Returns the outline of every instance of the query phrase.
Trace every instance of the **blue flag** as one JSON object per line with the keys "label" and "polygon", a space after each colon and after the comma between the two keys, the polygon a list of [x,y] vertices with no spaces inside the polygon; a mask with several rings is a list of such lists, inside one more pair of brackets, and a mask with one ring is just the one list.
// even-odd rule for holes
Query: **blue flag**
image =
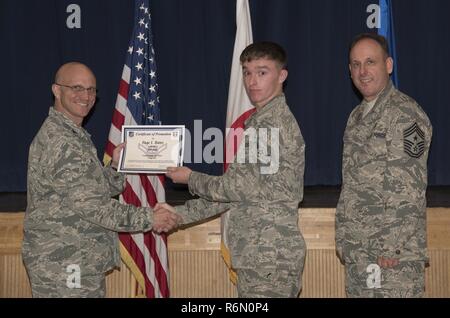
{"label": "blue flag", "polygon": [[394,61],[394,65],[392,75],[391,73],[391,78],[396,88],[398,88],[397,60],[396,52],[395,35],[393,13],[392,4],[392,0],[379,0],[380,12],[380,26],[378,30],[378,34],[383,36],[387,39],[390,51],[390,54]]}

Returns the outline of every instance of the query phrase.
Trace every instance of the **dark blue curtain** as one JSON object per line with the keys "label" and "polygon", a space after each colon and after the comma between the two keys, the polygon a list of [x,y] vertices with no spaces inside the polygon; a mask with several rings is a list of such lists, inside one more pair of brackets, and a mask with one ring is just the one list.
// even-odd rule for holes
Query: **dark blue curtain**
{"label": "dark blue curtain", "polygon": [[[0,4],[0,58],[3,68],[0,85],[2,99],[0,132],[3,140],[0,161],[0,192],[26,191],[26,169],[28,146],[48,113],[48,108],[53,102],[50,89],[55,71],[62,63],[73,60],[84,62],[92,68],[97,77],[99,96],[95,109],[86,124],[101,157],[106,142],[131,28],[133,13],[133,1],[125,0],[32,0],[24,1],[2,0]],[[250,0],[254,40],[272,40],[281,43],[287,49],[289,60],[289,74],[286,90],[288,102],[300,125],[307,145],[306,156],[306,185],[338,185],[341,181],[342,136],[348,115],[359,101],[350,81],[347,62],[348,44],[356,33],[370,31],[365,22],[370,14],[365,9],[375,0]],[[225,124],[228,85],[235,30],[235,0],[152,0],[151,9],[163,124],[184,124],[193,134],[194,120],[202,120],[202,128],[217,127],[222,129]],[[450,130],[450,109],[447,105],[450,95],[448,72],[450,68],[450,23],[447,18],[450,2],[445,0],[411,1],[393,0],[396,33],[400,89],[418,101],[429,116],[434,128],[433,144],[429,161],[429,184],[434,185],[450,185],[450,142],[448,137]],[[66,28],[67,5],[77,3],[81,9],[81,29]],[[194,169],[213,174],[221,174],[221,164],[196,163],[188,165]]]}

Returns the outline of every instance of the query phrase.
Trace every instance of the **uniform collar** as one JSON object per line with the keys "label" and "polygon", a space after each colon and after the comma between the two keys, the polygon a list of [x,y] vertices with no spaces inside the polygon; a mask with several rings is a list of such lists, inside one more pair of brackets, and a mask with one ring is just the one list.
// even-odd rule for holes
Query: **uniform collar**
{"label": "uniform collar", "polygon": [[280,93],[282,94],[276,96],[265,105],[256,111],[245,121],[245,125],[251,120],[259,120],[263,118],[270,117],[272,117],[273,110],[280,104],[285,103],[285,97],[284,93]]}
{"label": "uniform collar", "polygon": [[386,86],[383,90],[378,96],[377,102],[375,103],[374,107],[378,106],[376,105],[384,104],[385,102],[391,94],[395,89],[391,80],[390,79]]}
{"label": "uniform collar", "polygon": [[57,111],[53,105],[49,110],[49,116],[54,118],[62,125],[71,130],[75,133],[84,136],[90,136],[90,135],[83,127],[79,126],[78,126],[70,119],[61,112]]}
{"label": "uniform collar", "polygon": [[370,112],[364,117],[363,116],[364,112],[364,108],[368,103],[363,100],[359,106],[357,116],[356,114],[357,121],[365,120],[371,121],[379,116],[382,112],[386,106],[386,102],[395,89],[391,80],[390,79],[386,86],[381,92],[378,96],[376,101]]}

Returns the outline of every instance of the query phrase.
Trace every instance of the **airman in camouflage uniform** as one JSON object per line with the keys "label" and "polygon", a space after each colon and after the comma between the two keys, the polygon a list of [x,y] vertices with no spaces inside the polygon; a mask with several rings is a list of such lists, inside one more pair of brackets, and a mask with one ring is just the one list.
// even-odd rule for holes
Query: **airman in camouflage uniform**
{"label": "airman in camouflage uniform", "polygon": [[[228,211],[230,215],[228,227],[228,234],[232,265],[238,275],[238,297],[297,297],[301,288],[301,278],[306,251],[305,243],[298,227],[298,206],[303,197],[304,156],[305,144],[296,120],[287,105],[282,90],[282,84],[287,76],[285,67],[286,57],[283,49],[275,43],[264,42],[253,44],[246,48],[241,55],[244,77],[244,83],[250,100],[257,110],[245,123],[245,133],[265,129],[270,133],[279,132],[279,140],[273,141],[272,136],[264,139],[263,134],[259,134],[260,146],[269,148],[269,153],[279,151],[279,155],[277,168],[271,171],[263,171],[269,163],[257,155],[258,159],[254,163],[247,159],[252,157],[255,147],[247,138],[242,142],[236,159],[222,176],[211,176],[196,172],[184,167],[170,169],[168,176],[176,182],[188,182],[190,192],[201,198],[187,201],[184,206],[176,207],[176,212],[182,216],[184,225]],[[245,162],[239,161],[242,157],[247,158]]]}
{"label": "airman in camouflage uniform", "polygon": [[[81,126],[83,119],[94,105],[95,99],[95,77],[87,67],[79,63],[69,63],[62,66],[59,70],[52,88],[55,98],[55,106],[50,108],[48,116],[30,146],[28,168],[28,203],[24,223],[23,260],[30,279],[33,297],[103,297],[105,293],[105,273],[119,266],[120,258],[117,232],[147,231],[152,229],[152,224],[162,227],[157,216],[152,213],[150,208],[138,207],[122,204],[111,198],[123,192],[125,177],[110,166],[103,167],[98,159],[96,151],[89,134]],[[121,146],[114,151],[112,163],[116,166]]]}
{"label": "airman in camouflage uniform", "polygon": [[432,134],[432,127],[426,114],[414,100],[397,90],[389,79],[389,75],[392,71],[393,61],[389,56],[386,41],[383,37],[373,34],[363,34],[354,39],[350,52],[350,70],[354,84],[363,95],[364,101],[350,114],[344,136],[343,167],[343,184],[336,214],[336,246],[337,252],[346,269],[346,292],[349,297],[422,297],[424,290],[424,267],[428,260],[426,245],[426,212],[427,160]]}

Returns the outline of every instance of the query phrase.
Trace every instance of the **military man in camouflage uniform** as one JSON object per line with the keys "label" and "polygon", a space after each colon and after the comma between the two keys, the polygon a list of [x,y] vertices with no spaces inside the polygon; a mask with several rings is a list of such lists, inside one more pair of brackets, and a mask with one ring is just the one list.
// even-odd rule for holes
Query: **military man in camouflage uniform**
{"label": "military man in camouflage uniform", "polygon": [[105,273],[119,266],[120,258],[117,231],[124,232],[149,231],[154,226],[163,231],[175,225],[175,217],[163,210],[154,214],[150,208],[125,205],[111,198],[121,193],[124,187],[124,176],[116,172],[119,154],[123,144],[115,149],[111,165],[104,167],[100,163],[94,146],[89,135],[80,125],[95,103],[96,95],[96,80],[91,70],[82,64],[73,62],[63,65],[58,71],[52,89],[55,99],[54,107],[50,107],[49,114],[30,146],[28,168],[28,203],[24,223],[23,260],[30,279],[33,297],[105,297]]}
{"label": "military man in camouflage uniform", "polygon": [[[198,195],[200,199],[187,201],[184,206],[177,207],[176,212],[182,216],[184,224],[195,222],[226,211],[230,212],[228,234],[232,265],[238,275],[237,289],[239,297],[297,297],[301,288],[301,278],[306,251],[305,243],[298,227],[298,206],[303,196],[304,154],[305,144],[296,120],[286,104],[282,86],[287,76],[286,63],[286,53],[278,44],[267,42],[251,44],[242,53],[240,58],[243,69],[244,84],[250,100],[257,110],[246,122],[244,135],[256,132],[257,139],[243,139],[237,157],[222,176],[212,176],[192,171],[186,167],[178,168],[171,168],[167,175],[176,182],[187,183],[192,194]],[[268,153],[278,153],[277,164],[268,169],[269,162],[263,159],[261,152],[268,147]],[[279,138],[272,138],[275,133]],[[247,158],[243,162],[240,158]],[[252,157],[258,160],[252,161]]]}
{"label": "military man in camouflage uniform", "polygon": [[424,267],[428,260],[426,245],[426,212],[427,160],[432,134],[432,127],[426,114],[414,100],[396,89],[389,78],[393,68],[393,61],[389,54],[385,38],[375,34],[361,34],[352,42],[350,50],[350,72],[354,84],[363,97],[362,103],[354,109],[349,118],[344,136],[343,165],[342,171],[343,183],[336,214],[336,247],[338,256],[345,265],[346,279],[346,292],[349,297],[422,297],[424,292]]}

